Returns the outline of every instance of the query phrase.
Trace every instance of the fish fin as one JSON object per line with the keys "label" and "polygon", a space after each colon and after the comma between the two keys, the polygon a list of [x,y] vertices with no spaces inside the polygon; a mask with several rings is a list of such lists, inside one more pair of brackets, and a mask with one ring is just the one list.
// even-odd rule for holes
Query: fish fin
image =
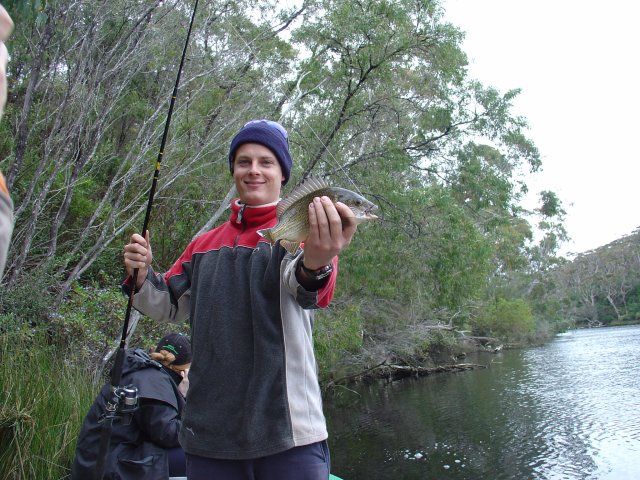
{"label": "fish fin", "polygon": [[275,243],[272,234],[272,229],[268,228],[267,229],[263,229],[257,230],[257,234],[266,239],[272,244]]}
{"label": "fish fin", "polygon": [[280,241],[280,245],[287,250],[287,252],[291,253],[292,255],[295,254],[299,247],[301,242],[300,242],[285,240],[284,239]]}
{"label": "fish fin", "polygon": [[303,182],[295,186],[294,189],[279,202],[276,208],[276,215],[279,219],[284,212],[296,202],[307,195],[321,189],[330,187],[331,186],[328,181],[321,177],[309,177]]}

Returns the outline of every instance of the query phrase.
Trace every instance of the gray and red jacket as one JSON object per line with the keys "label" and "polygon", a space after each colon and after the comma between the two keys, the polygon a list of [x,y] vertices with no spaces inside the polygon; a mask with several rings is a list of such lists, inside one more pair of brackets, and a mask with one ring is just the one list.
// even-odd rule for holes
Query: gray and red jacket
{"label": "gray and red jacket", "polygon": [[300,249],[294,257],[279,245],[272,246],[255,232],[260,229],[272,227],[276,224],[275,205],[257,207],[243,206],[234,200],[230,220],[193,240],[171,269],[163,275],[156,274],[150,269],[144,284],[134,297],[134,308],[158,321],[181,321],[189,317],[191,325],[193,360],[189,375],[190,385],[179,441],[187,453],[211,458],[230,459],[246,459],[257,458],[326,439],[327,433],[313,347],[312,333],[314,309],[328,306],[333,296],[338,265],[325,284],[319,291],[308,291],[298,283],[295,273],[297,264],[304,256]]}

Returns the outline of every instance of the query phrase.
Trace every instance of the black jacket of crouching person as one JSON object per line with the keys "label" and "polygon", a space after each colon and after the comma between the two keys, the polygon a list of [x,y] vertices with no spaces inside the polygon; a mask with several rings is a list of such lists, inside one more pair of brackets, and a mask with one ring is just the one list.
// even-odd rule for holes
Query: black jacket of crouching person
{"label": "black jacket of crouching person", "polygon": [[[132,413],[119,416],[113,423],[110,444],[105,463],[104,480],[151,479],[169,479],[169,471],[167,450],[179,446],[178,435],[181,425],[180,418],[185,402],[170,371],[163,368],[161,364],[153,360],[142,349],[129,349],[125,353],[121,386],[134,385],[138,388],[139,408]],[[97,459],[99,452],[106,403],[112,398],[111,385],[105,384],[98,395],[85,418],[78,438],[75,457],[71,473],[71,480],[84,480],[94,478]]]}

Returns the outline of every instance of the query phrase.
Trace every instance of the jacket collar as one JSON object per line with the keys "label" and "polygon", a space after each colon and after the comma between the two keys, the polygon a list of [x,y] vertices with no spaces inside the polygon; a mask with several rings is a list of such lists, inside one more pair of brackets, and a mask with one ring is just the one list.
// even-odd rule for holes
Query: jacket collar
{"label": "jacket collar", "polygon": [[265,222],[272,220],[275,216],[277,202],[265,205],[253,206],[246,205],[240,202],[239,199],[235,199],[231,204],[231,212],[230,221],[235,224],[243,224],[247,227],[256,227],[264,225]]}

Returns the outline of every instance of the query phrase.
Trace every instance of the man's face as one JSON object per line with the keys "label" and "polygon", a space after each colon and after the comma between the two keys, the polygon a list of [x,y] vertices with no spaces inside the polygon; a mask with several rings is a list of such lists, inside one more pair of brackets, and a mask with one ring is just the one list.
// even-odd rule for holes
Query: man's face
{"label": "man's face", "polygon": [[268,148],[260,144],[252,143],[247,143],[241,145],[236,151],[233,166],[233,177],[241,202],[254,206],[276,202],[280,197],[283,175],[281,167],[274,153]]}

